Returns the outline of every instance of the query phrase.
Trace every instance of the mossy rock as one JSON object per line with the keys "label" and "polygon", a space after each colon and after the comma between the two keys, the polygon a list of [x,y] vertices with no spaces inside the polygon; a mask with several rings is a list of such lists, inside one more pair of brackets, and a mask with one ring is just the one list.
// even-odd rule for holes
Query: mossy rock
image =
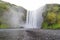
{"label": "mossy rock", "polygon": [[49,25],[47,22],[45,22],[42,24],[42,28],[45,29],[55,29],[53,30],[57,29],[60,29],[60,24],[57,23]]}
{"label": "mossy rock", "polygon": [[44,20],[43,18],[42,29],[60,29],[60,4],[47,4],[46,7],[45,13],[44,11],[43,14],[42,13]]}
{"label": "mossy rock", "polygon": [[9,28],[8,24],[1,24],[0,27],[0,29],[4,29]]}

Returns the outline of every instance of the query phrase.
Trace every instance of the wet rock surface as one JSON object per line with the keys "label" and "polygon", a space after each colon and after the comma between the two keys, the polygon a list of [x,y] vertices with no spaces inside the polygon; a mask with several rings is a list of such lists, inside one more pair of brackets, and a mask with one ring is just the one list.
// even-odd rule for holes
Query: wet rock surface
{"label": "wet rock surface", "polygon": [[0,29],[0,40],[60,40],[60,30],[48,30],[36,29],[23,30],[19,29],[6,29],[8,30],[4,29]]}

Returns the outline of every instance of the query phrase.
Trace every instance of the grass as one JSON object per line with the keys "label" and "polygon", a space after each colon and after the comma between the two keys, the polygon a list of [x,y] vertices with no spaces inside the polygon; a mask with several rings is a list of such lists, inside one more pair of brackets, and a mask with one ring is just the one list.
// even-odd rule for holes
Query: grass
{"label": "grass", "polygon": [[60,24],[57,23],[50,25],[49,26],[47,22],[43,22],[42,25],[42,29],[60,29]]}
{"label": "grass", "polygon": [[0,29],[5,29],[10,27],[6,24],[1,24],[0,27]]}

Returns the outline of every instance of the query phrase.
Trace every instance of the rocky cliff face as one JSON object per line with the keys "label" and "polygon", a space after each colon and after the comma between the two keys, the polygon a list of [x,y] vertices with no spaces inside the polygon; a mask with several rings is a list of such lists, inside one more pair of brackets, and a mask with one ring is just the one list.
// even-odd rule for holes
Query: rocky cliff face
{"label": "rocky cliff face", "polygon": [[13,27],[11,28],[21,27],[21,25],[24,25],[26,21],[26,16],[27,10],[21,7],[17,6],[13,4],[8,3],[6,2],[0,1],[0,28],[8,28]]}

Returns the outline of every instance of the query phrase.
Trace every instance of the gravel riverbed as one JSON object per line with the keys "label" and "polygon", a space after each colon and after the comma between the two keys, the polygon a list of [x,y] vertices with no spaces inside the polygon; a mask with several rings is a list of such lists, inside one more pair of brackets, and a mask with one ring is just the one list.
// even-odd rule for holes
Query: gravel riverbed
{"label": "gravel riverbed", "polygon": [[21,29],[0,29],[0,40],[60,40],[60,30],[49,30],[37,29],[27,29],[29,30]]}

